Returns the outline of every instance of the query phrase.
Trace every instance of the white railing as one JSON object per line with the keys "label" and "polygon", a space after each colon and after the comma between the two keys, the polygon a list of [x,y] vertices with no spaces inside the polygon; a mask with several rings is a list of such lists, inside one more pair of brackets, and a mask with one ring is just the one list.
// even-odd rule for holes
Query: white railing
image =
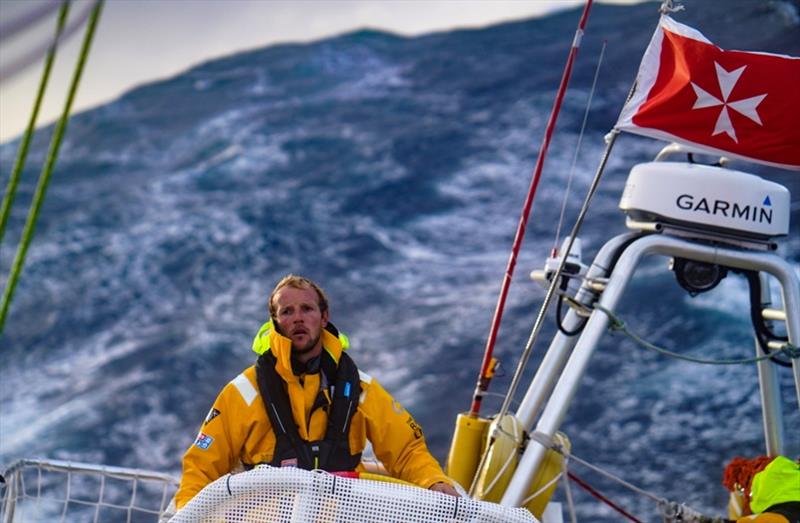
{"label": "white railing", "polygon": [[179,482],[171,475],[152,471],[52,460],[24,459],[16,462],[3,472],[2,501],[0,505],[0,522],[5,523],[59,522],[64,523],[76,521],[97,523],[110,521],[132,523],[156,523],[169,517],[171,500]]}
{"label": "white railing", "polygon": [[524,508],[506,507],[492,503],[447,495],[407,484],[343,477],[320,471],[307,471],[295,468],[281,468],[259,466],[250,471],[225,475],[205,487],[176,514],[170,523],[214,523],[223,521],[227,523],[278,522],[307,523],[396,523],[400,521],[407,523],[538,523],[537,519]]}

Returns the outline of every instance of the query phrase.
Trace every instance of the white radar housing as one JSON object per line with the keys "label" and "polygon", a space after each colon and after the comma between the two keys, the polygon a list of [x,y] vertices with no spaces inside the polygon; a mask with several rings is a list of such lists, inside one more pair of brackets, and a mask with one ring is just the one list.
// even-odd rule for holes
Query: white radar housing
{"label": "white radar housing", "polygon": [[717,231],[725,234],[763,239],[787,235],[789,230],[790,212],[790,193],[786,187],[763,179],[755,175],[719,167],[679,162],[652,162],[635,165],[631,170],[619,206],[627,214],[634,220],[642,222],[658,222],[707,231]]}

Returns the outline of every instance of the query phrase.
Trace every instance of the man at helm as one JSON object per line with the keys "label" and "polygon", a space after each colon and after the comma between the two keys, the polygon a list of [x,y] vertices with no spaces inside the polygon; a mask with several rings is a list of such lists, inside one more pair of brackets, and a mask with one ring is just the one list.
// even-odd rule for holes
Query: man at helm
{"label": "man at helm", "polygon": [[256,363],[226,385],[216,399],[195,440],[184,455],[181,483],[175,499],[180,509],[207,484],[242,466],[246,469],[262,464],[334,471],[351,471],[360,469],[361,454],[368,439],[390,475],[432,490],[458,495],[449,480],[428,450],[420,426],[371,376],[359,371],[345,351],[348,341],[329,321],[328,302],[324,292],[317,284],[303,277],[288,275],[277,284],[269,299],[270,321],[263,325],[254,339],[253,349],[259,356]]}

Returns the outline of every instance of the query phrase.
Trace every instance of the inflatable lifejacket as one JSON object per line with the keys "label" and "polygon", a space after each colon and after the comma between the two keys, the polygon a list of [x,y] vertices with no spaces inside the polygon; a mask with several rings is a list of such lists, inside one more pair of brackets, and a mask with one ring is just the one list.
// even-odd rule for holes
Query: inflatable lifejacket
{"label": "inflatable lifejacket", "polygon": [[[321,469],[328,471],[353,471],[361,460],[361,453],[351,454],[348,436],[353,415],[358,406],[361,389],[358,369],[353,361],[345,352],[341,353],[338,364],[328,352],[323,350],[318,361],[314,363],[311,372],[320,372],[320,390],[310,412],[320,408],[328,408],[328,421],[324,439],[308,442],[301,438],[294,420],[284,382],[275,369],[276,358],[268,349],[259,356],[256,365],[257,384],[269,419],[276,437],[276,445],[272,461],[268,463],[273,466],[295,466],[306,470]],[[340,336],[335,327],[329,323],[326,329],[334,335]]]}

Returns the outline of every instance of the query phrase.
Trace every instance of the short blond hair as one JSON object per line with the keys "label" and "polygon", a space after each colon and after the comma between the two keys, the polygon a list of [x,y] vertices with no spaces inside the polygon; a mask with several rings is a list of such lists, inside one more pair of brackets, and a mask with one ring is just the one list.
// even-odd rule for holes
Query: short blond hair
{"label": "short blond hair", "polygon": [[269,313],[272,318],[277,318],[277,306],[275,303],[275,297],[280,290],[285,287],[290,287],[298,289],[313,289],[316,293],[318,297],[318,304],[321,314],[328,310],[328,299],[323,289],[318,284],[307,278],[293,274],[289,274],[282,278],[275,287],[269,296],[268,307]]}

